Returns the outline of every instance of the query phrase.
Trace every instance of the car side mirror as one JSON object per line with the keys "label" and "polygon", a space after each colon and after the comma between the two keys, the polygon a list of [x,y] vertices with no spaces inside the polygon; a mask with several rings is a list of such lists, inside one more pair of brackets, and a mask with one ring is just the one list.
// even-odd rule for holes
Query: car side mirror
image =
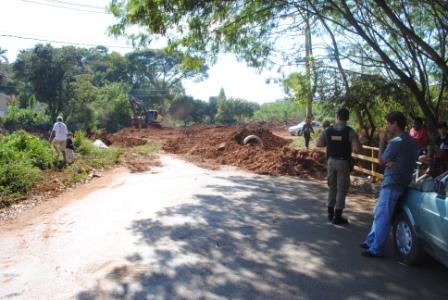
{"label": "car side mirror", "polygon": [[437,195],[444,197],[446,196],[446,187],[444,183],[440,181],[438,181],[436,187],[436,191]]}

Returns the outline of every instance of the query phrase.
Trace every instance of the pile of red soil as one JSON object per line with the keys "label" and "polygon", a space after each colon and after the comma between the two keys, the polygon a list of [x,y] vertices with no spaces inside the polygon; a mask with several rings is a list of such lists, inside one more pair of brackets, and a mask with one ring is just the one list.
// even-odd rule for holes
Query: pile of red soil
{"label": "pile of red soil", "polygon": [[[198,161],[212,160],[220,164],[231,165],[242,167],[259,174],[282,175],[323,178],[325,175],[325,158],[323,153],[311,151],[300,151],[286,146],[291,142],[272,134],[269,130],[264,128],[236,127],[207,127],[201,126],[200,128],[194,127],[186,134],[173,140],[166,142],[163,148],[167,152],[186,155],[191,159]],[[259,145],[243,144],[244,138],[250,135],[254,135],[259,136],[263,143],[263,147]]]}
{"label": "pile of red soil", "polygon": [[[108,134],[98,135],[92,138],[98,138],[107,144],[129,147],[144,144],[148,142],[157,142],[163,144],[163,150],[170,153],[179,154],[194,162],[210,165],[216,164],[231,165],[243,168],[259,174],[284,175],[307,177],[324,178],[325,174],[325,158],[323,153],[319,152],[299,150],[288,147],[291,141],[275,135],[265,126],[258,124],[250,124],[245,126],[235,126],[231,127],[219,126],[198,125],[184,129],[164,127],[160,128],[152,127],[139,129],[133,128],[126,128],[114,134]],[[250,135],[256,135],[262,140],[263,146],[250,144],[244,145],[243,140]]]}

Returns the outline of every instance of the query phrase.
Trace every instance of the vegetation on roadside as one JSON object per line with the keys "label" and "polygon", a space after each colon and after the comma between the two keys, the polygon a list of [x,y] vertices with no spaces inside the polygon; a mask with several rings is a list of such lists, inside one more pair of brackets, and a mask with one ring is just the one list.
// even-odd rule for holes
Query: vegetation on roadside
{"label": "vegetation on roadside", "polygon": [[73,164],[64,166],[56,160],[54,152],[50,143],[37,137],[22,131],[18,131],[0,138],[0,163],[2,167],[0,171],[0,207],[8,206],[18,199],[22,198],[40,182],[44,180],[48,180],[47,174],[50,172],[56,172],[60,173],[64,186],[70,186],[87,178],[92,171],[101,168],[118,163],[121,150],[117,148],[97,148],[89,141],[84,132],[80,131],[76,132],[74,140],[75,147],[77,147],[77,158]]}
{"label": "vegetation on roadside", "polygon": [[139,156],[147,156],[152,155],[158,152],[159,151],[161,146],[159,144],[153,143],[146,143],[148,144],[139,145],[132,148],[131,151],[132,152]]}

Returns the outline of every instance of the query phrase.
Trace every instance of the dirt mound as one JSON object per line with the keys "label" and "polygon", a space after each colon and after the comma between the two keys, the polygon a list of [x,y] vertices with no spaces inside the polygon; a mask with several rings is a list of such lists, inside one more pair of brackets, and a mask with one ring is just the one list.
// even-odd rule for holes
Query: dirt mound
{"label": "dirt mound", "polygon": [[[219,164],[232,165],[244,168],[259,174],[282,175],[286,175],[323,178],[325,175],[325,158],[323,154],[319,152],[309,151],[301,151],[287,147],[290,141],[279,137],[273,134],[267,129],[263,128],[239,127],[195,127],[191,128],[187,133],[173,140],[166,142],[163,148],[167,152],[186,155],[191,160],[202,162],[206,160],[212,160]],[[256,135],[263,141],[263,147],[249,144],[245,145],[243,143],[244,138],[250,135]]]}
{"label": "dirt mound", "polygon": [[159,141],[163,142],[174,138],[178,136],[180,130],[172,128],[164,127],[161,128],[152,126],[145,128],[125,128],[115,133],[107,133],[95,134],[89,137],[93,140],[96,139],[100,139],[108,145],[131,147],[140,145],[145,144],[150,141]]}
{"label": "dirt mound", "polygon": [[[264,124],[254,123],[237,126],[221,126],[197,125],[187,128],[151,127],[138,129],[134,128],[125,128],[114,134],[104,134],[95,136],[107,144],[118,145],[128,147],[144,144],[148,142],[158,142],[164,145],[162,149],[166,152],[183,155],[188,159],[197,163],[210,166],[218,164],[231,165],[241,167],[259,174],[282,175],[323,178],[325,174],[325,158],[322,153],[311,151],[301,151],[287,147],[291,141],[274,134]],[[256,135],[261,139],[263,146],[250,144],[244,145],[244,139],[250,135]],[[138,169],[143,165],[135,164],[130,169]]]}

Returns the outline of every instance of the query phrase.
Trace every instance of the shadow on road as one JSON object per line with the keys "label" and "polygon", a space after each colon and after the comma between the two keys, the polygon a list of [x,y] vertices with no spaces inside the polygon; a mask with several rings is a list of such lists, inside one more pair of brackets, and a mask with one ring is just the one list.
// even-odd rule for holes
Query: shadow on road
{"label": "shadow on road", "polygon": [[370,209],[347,210],[352,221],[348,227],[336,227],[325,222],[325,205],[326,191],[320,184],[309,182],[305,185],[290,179],[262,176],[250,178],[234,176],[229,178],[219,178],[229,184],[207,186],[211,193],[195,195],[196,201],[189,204],[171,207],[159,212],[157,218],[135,220],[129,228],[138,238],[142,250],[137,253],[130,253],[124,265],[116,268],[97,283],[96,288],[78,294],[78,299],[199,299],[381,299],[448,299],[448,287],[446,283],[448,270],[436,262],[431,261],[419,267],[408,267],[397,264],[391,248],[387,259],[371,260],[361,257],[357,245],[368,229],[370,222]]}

